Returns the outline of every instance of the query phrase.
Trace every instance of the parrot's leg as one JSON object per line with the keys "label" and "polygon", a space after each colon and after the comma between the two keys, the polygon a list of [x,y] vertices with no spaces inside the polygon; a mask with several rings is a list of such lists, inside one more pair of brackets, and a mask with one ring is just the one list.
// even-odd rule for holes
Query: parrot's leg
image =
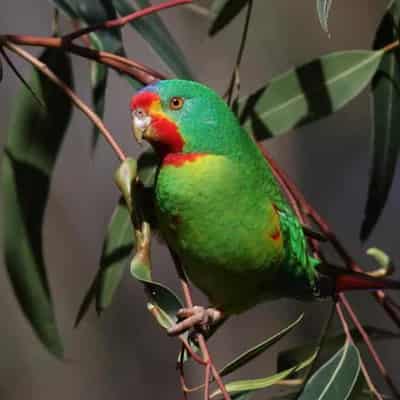
{"label": "parrot's leg", "polygon": [[223,312],[215,308],[205,308],[201,306],[195,306],[187,308],[183,308],[177,312],[177,317],[183,320],[176,324],[167,331],[170,336],[176,336],[181,334],[187,330],[193,328],[199,328],[202,330],[206,330],[212,325],[217,323],[224,318]]}

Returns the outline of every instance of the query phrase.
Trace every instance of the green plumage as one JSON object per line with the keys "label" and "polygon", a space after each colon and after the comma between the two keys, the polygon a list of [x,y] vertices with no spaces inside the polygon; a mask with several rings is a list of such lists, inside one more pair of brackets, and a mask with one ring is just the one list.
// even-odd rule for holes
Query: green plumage
{"label": "green plumage", "polygon": [[[282,297],[312,298],[315,291],[316,280],[315,261],[309,256],[302,228],[286,200],[269,166],[255,143],[242,129],[234,115],[222,99],[210,89],[195,82],[176,80],[161,81],[147,90],[158,93],[161,99],[161,111],[165,118],[175,123],[184,142],[183,150],[176,156],[182,158],[182,162],[177,164],[165,163],[160,167],[156,182],[156,197],[157,215],[163,235],[181,260],[190,280],[208,295],[212,305],[223,310],[226,314],[239,313],[262,301]],[[174,95],[183,98],[185,103],[180,110],[172,110],[168,107],[169,101]],[[186,157],[197,153],[201,154],[197,157]]]}

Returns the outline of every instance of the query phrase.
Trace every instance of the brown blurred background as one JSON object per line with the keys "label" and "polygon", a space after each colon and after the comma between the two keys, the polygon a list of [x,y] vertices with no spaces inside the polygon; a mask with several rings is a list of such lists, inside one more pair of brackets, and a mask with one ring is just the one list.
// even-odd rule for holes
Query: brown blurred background
{"label": "brown blurred background", "polygon": [[[45,224],[45,252],[59,326],[65,343],[67,361],[62,363],[49,356],[37,340],[19,309],[4,269],[0,268],[0,399],[86,399],[106,400],[140,398],[181,398],[175,364],[178,342],[167,337],[147,313],[142,288],[127,274],[111,308],[99,320],[92,312],[78,329],[73,329],[73,322],[84,293],[96,271],[104,233],[117,198],[112,176],[118,162],[110,149],[101,138],[93,158],[90,151],[91,126],[85,117],[76,109],[55,171]],[[370,115],[368,94],[364,93],[343,110],[330,117],[267,143],[274,156],[298,184],[311,202],[328,220],[355,257],[366,264],[373,266],[364,254],[367,247],[376,245],[390,254],[395,262],[399,262],[398,223],[400,193],[395,184],[381,220],[368,243],[362,247],[358,239],[368,183]],[[386,2],[370,0],[334,1],[329,21],[331,39],[322,31],[317,18],[314,0],[291,1],[256,1],[241,76],[243,94],[248,93],[278,74],[293,66],[336,50],[370,48],[376,27],[383,14]],[[289,346],[316,339],[327,309],[327,304],[304,304],[292,301],[282,301],[263,305],[243,315],[232,319],[210,343],[216,363],[221,365],[246,348],[271,335],[295,319],[303,311],[307,312],[304,324],[264,356],[244,369],[235,377],[263,377],[275,371],[277,352]],[[161,14],[186,55],[197,78],[222,92],[228,83],[240,36],[243,14],[212,40],[207,35],[210,20],[183,6]],[[1,33],[50,35],[51,8],[46,0],[2,0],[0,19]],[[132,91],[126,81],[112,73],[107,92],[105,121],[127,153],[136,155],[139,150],[131,137],[128,104]],[[5,142],[12,101],[20,84],[8,68],[1,86],[0,110],[1,144]],[[124,29],[125,45],[130,57],[167,72],[153,52],[135,32],[128,27]],[[351,297],[364,322],[396,330],[367,294],[356,294]],[[157,278],[173,287],[177,287],[174,271],[164,248],[155,242],[153,263]],[[396,340],[377,345],[396,381],[400,385],[398,370],[399,348]],[[88,62],[74,57],[77,92],[90,102]],[[201,368],[194,367],[190,379],[195,384],[201,379]],[[21,71],[27,76],[30,67],[17,61]],[[203,298],[196,292],[197,301],[204,302]]]}

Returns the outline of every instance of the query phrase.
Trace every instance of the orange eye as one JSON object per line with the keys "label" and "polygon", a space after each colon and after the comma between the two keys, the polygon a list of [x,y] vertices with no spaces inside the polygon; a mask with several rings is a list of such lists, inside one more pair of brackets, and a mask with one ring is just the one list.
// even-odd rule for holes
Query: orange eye
{"label": "orange eye", "polygon": [[170,109],[174,110],[178,110],[182,108],[184,103],[184,99],[181,97],[172,97],[169,105]]}

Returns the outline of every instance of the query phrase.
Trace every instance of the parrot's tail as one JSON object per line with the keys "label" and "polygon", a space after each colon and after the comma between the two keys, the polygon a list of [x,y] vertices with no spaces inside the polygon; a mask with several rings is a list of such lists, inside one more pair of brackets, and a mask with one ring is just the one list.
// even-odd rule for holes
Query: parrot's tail
{"label": "parrot's tail", "polygon": [[368,290],[391,289],[400,290],[400,281],[390,279],[373,277],[365,273],[355,272],[344,270],[335,266],[323,263],[317,266],[318,271],[321,273],[320,278],[320,282],[321,286],[320,290],[322,296],[328,296],[337,294],[343,292],[358,290]]}

